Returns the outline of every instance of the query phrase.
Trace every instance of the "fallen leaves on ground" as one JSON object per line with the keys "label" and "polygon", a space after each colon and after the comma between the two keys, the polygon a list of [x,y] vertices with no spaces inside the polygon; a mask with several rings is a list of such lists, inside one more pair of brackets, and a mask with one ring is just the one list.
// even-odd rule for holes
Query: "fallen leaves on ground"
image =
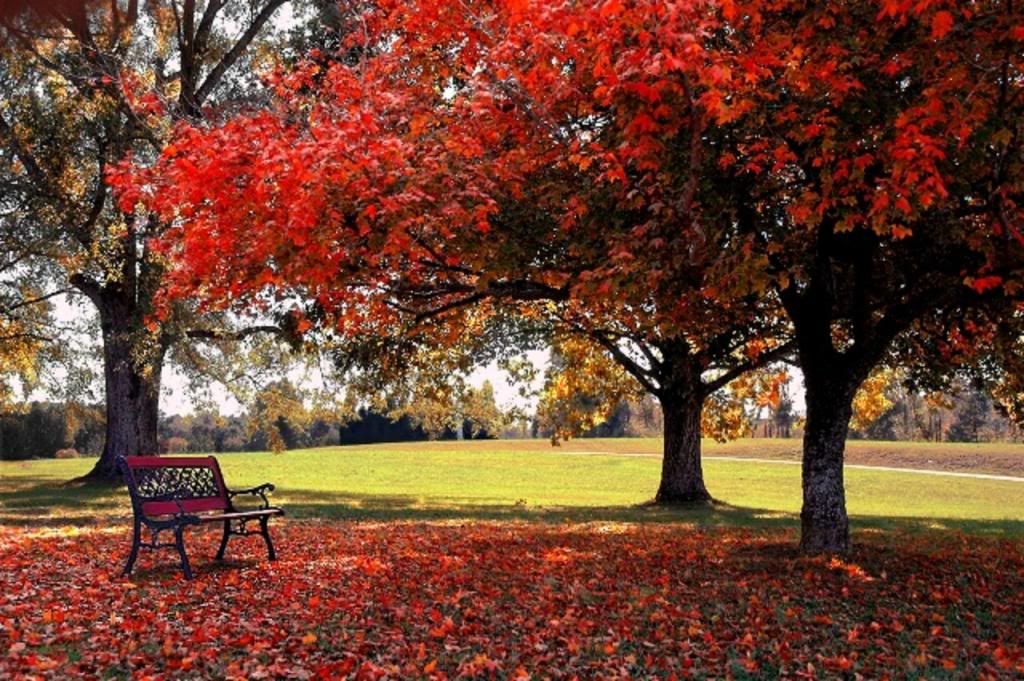
{"label": "fallen leaves on ground", "polygon": [[0,529],[0,678],[68,677],[197,678],[506,678],[858,678],[1014,678],[1024,673],[1024,542],[940,534],[861,535],[857,551],[846,561],[796,556],[792,532],[694,528],[686,525],[585,525],[281,522],[275,530],[281,560],[267,563],[259,538],[233,539],[226,564],[213,562],[218,534],[198,529],[187,538],[197,578],[186,583],[176,571],[174,551],[143,552],[138,572],[129,579],[118,575],[130,538],[125,528]]}

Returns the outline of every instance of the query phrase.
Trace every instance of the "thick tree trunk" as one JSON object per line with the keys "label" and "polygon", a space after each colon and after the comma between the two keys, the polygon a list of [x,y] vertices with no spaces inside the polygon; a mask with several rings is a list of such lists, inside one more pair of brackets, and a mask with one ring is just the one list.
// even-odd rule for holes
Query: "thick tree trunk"
{"label": "thick tree trunk", "polygon": [[663,411],[664,435],[662,471],[660,484],[655,501],[661,504],[698,504],[709,503],[712,499],[706,488],[703,477],[701,457],[701,415],[704,401],[700,393],[677,397],[663,397],[661,401]]}
{"label": "thick tree trunk", "polygon": [[134,334],[127,314],[112,314],[101,310],[101,325],[103,329],[106,400],[106,437],[104,449],[94,468],[84,477],[89,480],[116,481],[120,478],[115,466],[118,456],[127,456],[159,453],[158,440],[159,398],[163,352],[158,352],[159,356],[146,358],[143,353],[151,354],[158,351],[134,347]]}
{"label": "thick tree trunk", "polygon": [[852,411],[852,402],[855,390],[829,381],[814,381],[807,376],[807,416],[803,444],[802,478],[803,500],[801,515],[801,550],[810,553],[844,553],[850,550],[849,523],[846,508],[843,466],[846,440]]}

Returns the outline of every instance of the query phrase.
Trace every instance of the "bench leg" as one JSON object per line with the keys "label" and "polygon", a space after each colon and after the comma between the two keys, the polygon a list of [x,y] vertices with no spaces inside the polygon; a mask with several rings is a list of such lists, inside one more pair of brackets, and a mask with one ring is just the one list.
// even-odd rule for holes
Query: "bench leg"
{"label": "bench leg", "polygon": [[188,580],[193,579],[193,575],[185,550],[183,538],[183,534],[184,526],[179,526],[175,528],[175,539],[176,547],[180,556],[182,569],[185,577]]}
{"label": "bench leg", "polygon": [[216,555],[216,560],[224,560],[226,548],[229,540],[230,532],[230,521],[223,521],[223,533],[219,549]]}
{"label": "bench leg", "polygon": [[138,556],[141,540],[141,523],[136,520],[134,523],[131,550],[122,575],[129,576],[132,572],[135,563]]}
{"label": "bench leg", "polygon": [[271,562],[276,560],[276,554],[269,532],[268,524],[269,520],[269,516],[262,516],[260,520],[261,533],[266,544],[268,552],[268,558]]}

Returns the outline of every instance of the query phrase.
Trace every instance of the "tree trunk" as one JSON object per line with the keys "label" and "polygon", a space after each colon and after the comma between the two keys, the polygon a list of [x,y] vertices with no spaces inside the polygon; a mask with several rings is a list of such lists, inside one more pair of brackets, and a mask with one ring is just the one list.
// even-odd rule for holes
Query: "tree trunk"
{"label": "tree trunk", "polygon": [[165,360],[161,351],[156,358],[151,358],[145,367],[140,377],[141,381],[141,386],[137,416],[137,425],[139,436],[139,453],[151,453],[156,454],[160,452],[158,435],[159,419],[159,401],[162,377],[163,360]]}
{"label": "tree trunk", "polygon": [[701,415],[704,401],[702,396],[698,393],[686,395],[681,398],[669,397],[662,398],[664,444],[661,480],[655,501],[660,504],[708,504],[712,499],[706,488],[703,477],[701,457]]}
{"label": "tree trunk", "polygon": [[[103,335],[103,354],[106,397],[106,436],[104,449],[95,466],[84,479],[115,482],[120,478],[115,464],[118,457],[159,453],[158,441],[159,399],[163,352],[135,347],[130,314],[114,305],[100,310]],[[145,357],[146,353],[158,352],[158,357]]]}
{"label": "tree trunk", "polygon": [[849,523],[846,508],[843,465],[846,440],[853,409],[852,404],[855,389],[839,387],[832,381],[813,380],[807,374],[806,383],[807,416],[803,444],[802,477],[803,501],[801,516],[801,550],[810,553],[844,553],[850,550]]}

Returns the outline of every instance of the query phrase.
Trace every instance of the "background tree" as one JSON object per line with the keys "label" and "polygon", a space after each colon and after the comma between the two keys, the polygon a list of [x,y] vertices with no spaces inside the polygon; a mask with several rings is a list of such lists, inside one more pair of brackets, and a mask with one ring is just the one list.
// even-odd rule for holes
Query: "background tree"
{"label": "background tree", "polygon": [[150,249],[149,240],[166,229],[166,223],[136,206],[130,196],[114,201],[104,180],[112,164],[128,156],[154,158],[176,122],[216,115],[247,90],[253,78],[242,74],[248,53],[285,0],[238,2],[178,0],[125,1],[107,3],[35,3],[26,11],[5,16],[0,31],[0,148],[6,160],[0,171],[0,184],[9,190],[3,201],[17,204],[19,246],[38,245],[38,255],[57,265],[55,279],[59,287],[71,286],[90,301],[99,317],[103,341],[104,380],[107,399],[106,447],[92,475],[111,477],[116,455],[157,452],[158,402],[164,358],[172,345],[194,338],[208,337],[221,322],[195,319],[187,304],[177,304],[175,314],[152,323],[153,299],[164,275],[164,262]]}
{"label": "background tree", "polygon": [[955,442],[980,442],[986,435],[985,431],[992,409],[992,401],[984,392],[977,390],[971,390],[964,397],[958,405],[954,422],[950,427],[948,435],[949,440]]}
{"label": "background tree", "polygon": [[267,386],[258,393],[249,416],[250,435],[260,449],[269,449],[276,453],[289,449],[295,449],[306,445],[305,430],[312,421],[311,413],[304,401],[302,395],[290,381],[283,380]]}
{"label": "background tree", "polygon": [[48,348],[47,342],[52,332],[48,305],[39,301],[42,295],[29,288],[11,291],[6,307],[0,308],[0,409],[8,409],[19,397],[24,398],[37,383],[42,356]]}
{"label": "background tree", "polygon": [[788,374],[775,374],[772,389],[756,402],[752,416],[754,422],[755,436],[787,438],[791,437],[792,428],[798,419],[794,409],[794,404],[791,394],[791,380]]}
{"label": "background tree", "polygon": [[0,458],[12,460],[53,457],[56,451],[73,445],[66,437],[65,424],[62,412],[47,403],[33,402],[18,413],[8,414],[0,418]]}
{"label": "background tree", "polygon": [[597,429],[610,420],[620,405],[640,398],[644,391],[626,371],[603,352],[600,347],[581,338],[571,336],[556,340],[545,376],[545,382],[539,397],[536,415],[539,429],[548,435],[556,445],[560,440],[584,435]]}
{"label": "background tree", "polygon": [[459,380],[458,384],[440,388],[432,387],[409,396],[409,401],[390,412],[393,421],[407,417],[411,423],[421,428],[432,440],[449,434],[458,440],[485,437],[496,437],[509,422],[509,418],[497,405],[492,384],[487,380],[478,388]]}

